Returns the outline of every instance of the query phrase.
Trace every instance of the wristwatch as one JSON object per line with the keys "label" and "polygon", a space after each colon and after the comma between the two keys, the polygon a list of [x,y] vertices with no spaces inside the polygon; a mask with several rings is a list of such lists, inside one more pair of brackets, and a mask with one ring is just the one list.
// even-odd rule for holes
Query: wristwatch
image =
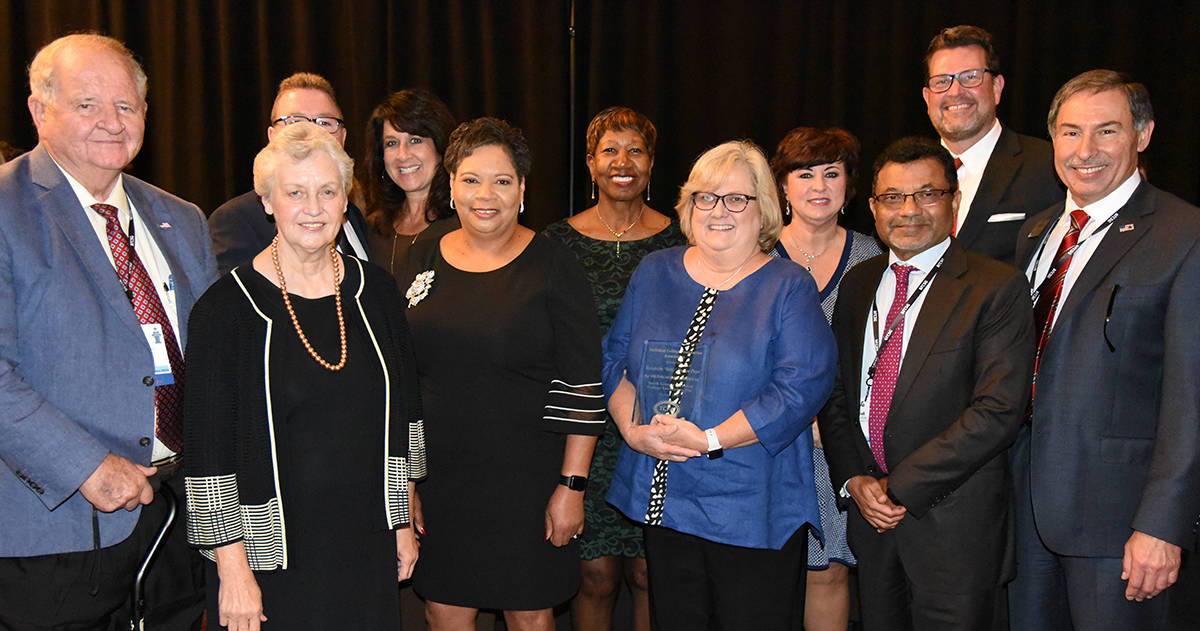
{"label": "wristwatch", "polygon": [[574,475],[568,476],[564,475],[560,475],[559,484],[564,486],[573,491],[583,491],[587,488],[588,478],[584,476]]}
{"label": "wristwatch", "polygon": [[707,439],[708,446],[708,450],[705,455],[710,459],[716,459],[723,456],[723,449],[720,443],[714,427],[714,429],[705,430],[705,435]]}

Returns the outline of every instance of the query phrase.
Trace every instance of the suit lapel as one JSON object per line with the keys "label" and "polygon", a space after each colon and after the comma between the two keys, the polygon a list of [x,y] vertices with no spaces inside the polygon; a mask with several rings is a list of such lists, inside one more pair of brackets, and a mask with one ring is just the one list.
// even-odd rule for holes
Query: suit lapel
{"label": "suit lapel", "polygon": [[886,253],[860,263],[863,270],[863,282],[840,286],[839,291],[851,290],[847,303],[848,309],[847,335],[849,340],[846,350],[854,360],[843,376],[848,401],[856,416],[862,395],[861,388],[861,378],[863,367],[863,351],[867,342],[865,337],[870,310],[878,285],[887,266],[888,257]]}
{"label": "suit lapel", "polygon": [[[133,203],[153,237],[154,241],[169,267],[175,290],[176,320],[182,329],[186,329],[185,325],[188,313],[180,311],[183,305],[190,305],[194,300],[194,289],[191,278],[183,271],[188,269],[179,257],[179,253],[190,247],[181,234],[182,226],[176,226],[170,222],[171,216],[165,212],[160,199],[156,196],[147,194],[139,181],[127,175],[123,177],[126,194]],[[177,332],[181,340],[185,341],[185,331]]]}
{"label": "suit lapel", "polygon": [[[1102,281],[1133,246],[1154,228],[1149,216],[1154,212],[1150,186],[1144,180],[1127,202],[1118,212],[1116,218],[1076,279],[1056,319],[1054,330],[1058,329],[1057,323],[1065,320]],[[1132,226],[1132,229],[1121,230],[1126,226]]]}
{"label": "suit lapel", "polygon": [[965,287],[960,278],[968,270],[962,255],[963,251],[956,239],[951,244],[945,255],[943,266],[927,289],[928,293],[922,304],[904,353],[891,404],[893,410],[899,408],[931,350],[957,305]]}
{"label": "suit lapel", "polygon": [[958,233],[958,239],[965,243],[971,242],[984,230],[993,209],[997,206],[1015,177],[1019,162],[1016,157],[1020,152],[1020,146],[1014,135],[1003,127],[1002,132],[989,158],[964,224]]}
{"label": "suit lapel", "polygon": [[39,208],[62,232],[91,279],[97,294],[112,307],[121,321],[140,337],[142,333],[140,325],[132,309],[123,287],[104,248],[86,214],[89,210],[82,207],[72,188],[44,148],[39,145],[31,157],[31,174],[33,181],[41,190],[38,199]]}

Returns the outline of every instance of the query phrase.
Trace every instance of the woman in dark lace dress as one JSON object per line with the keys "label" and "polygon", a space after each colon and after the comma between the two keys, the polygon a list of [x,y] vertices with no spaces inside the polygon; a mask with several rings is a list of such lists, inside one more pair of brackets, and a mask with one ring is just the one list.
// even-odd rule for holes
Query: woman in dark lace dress
{"label": "woman in dark lace dress", "polygon": [[[550,225],[545,235],[566,245],[579,259],[591,285],[601,327],[606,332],[620,306],[631,275],[643,257],[653,251],[687,243],[676,221],[648,207],[648,193],[657,133],[652,122],[631,108],[617,106],[604,109],[593,118],[587,130],[586,149],[595,205],[578,214]],[[585,498],[586,525],[581,539],[582,579],[580,590],[572,604],[572,618],[575,631],[609,630],[616,595],[624,575],[634,597],[634,626],[638,631],[649,629],[649,615],[641,525],[628,519],[604,502],[622,438],[608,418],[593,458]]]}

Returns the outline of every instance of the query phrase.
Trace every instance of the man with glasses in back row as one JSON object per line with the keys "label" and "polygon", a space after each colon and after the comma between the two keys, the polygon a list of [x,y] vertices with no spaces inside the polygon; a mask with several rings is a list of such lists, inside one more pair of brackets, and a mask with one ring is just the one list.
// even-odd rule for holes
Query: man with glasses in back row
{"label": "man with glasses in back row", "polygon": [[1033,322],[1028,283],[1017,269],[963,248],[950,234],[959,199],[953,159],[945,149],[929,139],[907,137],[888,147],[876,161],[870,203],[878,234],[890,250],[853,268],[842,282],[832,324],[839,349],[839,365],[833,393],[818,418],[834,488],[840,488],[840,502],[849,508],[848,541],[858,561],[862,627],[866,631],[890,629],[983,631],[1004,628],[1004,583],[1013,576],[1013,524],[1008,449],[1024,416],[1032,370]]}
{"label": "man with glasses in back row", "polygon": [[[270,244],[276,233],[273,218],[267,215],[261,201],[253,190],[225,202],[210,216],[209,222],[219,273],[223,274],[235,267],[248,262]],[[306,121],[315,123],[330,133],[344,146],[347,134],[342,113],[336,102],[332,85],[320,75],[302,72],[293,74],[281,81],[272,109],[267,134],[269,142],[276,130],[296,122]],[[348,203],[346,215],[347,219],[337,241],[338,250],[365,260],[369,258],[367,225],[361,211],[352,203]]]}
{"label": "man with glasses in back row", "polygon": [[941,138],[941,144],[955,157],[961,198],[952,233],[965,248],[1012,265],[1019,228],[1027,217],[1064,198],[1054,172],[1051,147],[1047,141],[1015,133],[996,119],[996,111],[1005,83],[990,34],[979,27],[964,25],[944,29],[931,40],[925,57],[926,85],[922,91],[930,120]]}

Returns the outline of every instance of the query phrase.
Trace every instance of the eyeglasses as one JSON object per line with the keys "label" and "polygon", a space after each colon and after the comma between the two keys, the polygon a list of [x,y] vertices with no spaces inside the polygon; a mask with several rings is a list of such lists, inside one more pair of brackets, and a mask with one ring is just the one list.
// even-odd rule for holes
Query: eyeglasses
{"label": "eyeglasses", "polygon": [[740,193],[730,193],[723,195],[719,195],[709,192],[694,192],[691,197],[694,207],[703,211],[709,211],[714,209],[719,201],[723,203],[725,207],[729,212],[736,213],[744,212],[750,201],[758,199],[754,196]]}
{"label": "eyeglasses", "polygon": [[319,116],[311,118],[301,115],[289,115],[278,118],[271,122],[271,126],[277,126],[282,123],[282,125],[286,126],[301,122],[312,122],[331,134],[336,132],[344,126],[344,121],[340,118],[329,116]]}
{"label": "eyeglasses", "polygon": [[947,189],[927,189],[908,194],[900,193],[883,193],[873,196],[872,199],[886,207],[894,210],[903,207],[907,197],[911,197],[918,206],[929,207],[937,204],[942,197],[952,192]]}
{"label": "eyeglasses", "polygon": [[989,73],[996,74],[989,69],[977,68],[964,70],[954,74],[944,74],[934,75],[930,77],[927,83],[927,87],[934,93],[941,93],[950,89],[954,81],[957,80],[962,88],[973,88],[981,85],[984,79],[985,73]]}

